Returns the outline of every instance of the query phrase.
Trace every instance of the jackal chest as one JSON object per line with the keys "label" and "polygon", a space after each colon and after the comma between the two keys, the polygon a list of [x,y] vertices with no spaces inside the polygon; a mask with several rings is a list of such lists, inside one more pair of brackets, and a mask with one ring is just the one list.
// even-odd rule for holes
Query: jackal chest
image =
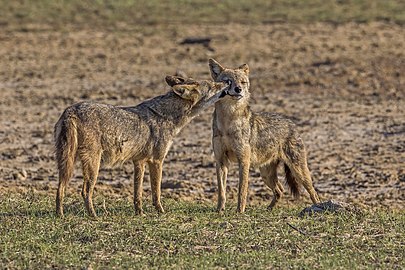
{"label": "jackal chest", "polygon": [[228,121],[217,121],[216,125],[217,129],[217,134],[213,134],[218,136],[221,137],[225,144],[226,143],[244,143],[249,141],[250,135],[250,127],[248,123],[242,119],[234,119],[236,120]]}
{"label": "jackal chest", "polygon": [[217,150],[221,149],[222,154],[225,154],[229,160],[233,162],[237,162],[239,154],[243,153],[249,148],[250,132],[249,126],[245,126],[245,122],[238,120],[227,123],[218,122],[216,128],[216,132],[214,132],[214,146]]}

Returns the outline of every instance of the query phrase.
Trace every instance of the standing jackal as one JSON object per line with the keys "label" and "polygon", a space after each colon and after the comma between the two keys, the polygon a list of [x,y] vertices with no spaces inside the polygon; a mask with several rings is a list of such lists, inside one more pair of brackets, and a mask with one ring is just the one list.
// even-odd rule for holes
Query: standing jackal
{"label": "standing jackal", "polygon": [[101,161],[108,166],[119,165],[130,159],[134,165],[134,205],[136,214],[142,214],[142,187],[145,164],[147,163],[149,168],[153,203],[158,212],[164,212],[160,199],[161,191],[162,163],[171,145],[173,139],[183,127],[206,108],[221,98],[226,87],[225,83],[216,83],[208,81],[196,81],[173,76],[167,76],[166,81],[173,89],[164,95],[153,98],[133,107],[119,107],[97,103],[83,102],[67,107],[55,126],[56,157],[59,173],[59,182],[56,200],[56,211],[59,216],[63,216],[63,199],[66,186],[72,175],[76,158],[81,160],[83,172],[83,180],[82,195],[87,210],[90,215],[95,217],[96,213],[93,206],[92,197]]}
{"label": "standing jackal", "polygon": [[244,212],[247,198],[249,169],[251,165],[259,167],[261,175],[265,183],[274,193],[273,199],[268,208],[272,209],[283,194],[283,186],[277,179],[277,167],[280,161],[284,163],[286,176],[286,181],[294,195],[298,197],[300,185],[303,185],[310,195],[311,199],[314,203],[319,203],[319,198],[314,189],[308,167],[305,146],[296,129],[294,123],[280,114],[272,113],[256,113],[251,111],[249,105],[250,92],[249,67],[245,64],[236,69],[227,69],[211,58],[209,64],[212,78],[217,82],[224,82],[228,84],[230,89],[226,91],[226,96],[215,104],[215,110],[213,116],[213,145],[216,162],[216,167],[218,186],[218,211],[224,210],[226,198],[226,184],[228,168],[231,162],[239,162],[239,177],[238,212]]}

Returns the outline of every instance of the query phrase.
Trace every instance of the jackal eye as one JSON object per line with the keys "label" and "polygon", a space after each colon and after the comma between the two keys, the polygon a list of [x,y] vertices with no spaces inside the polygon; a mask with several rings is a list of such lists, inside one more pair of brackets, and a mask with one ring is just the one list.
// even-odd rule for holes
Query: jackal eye
{"label": "jackal eye", "polygon": [[227,83],[225,84],[231,85],[232,84],[232,80],[228,79],[224,81]]}
{"label": "jackal eye", "polygon": [[245,85],[249,82],[246,81],[242,81],[241,83]]}

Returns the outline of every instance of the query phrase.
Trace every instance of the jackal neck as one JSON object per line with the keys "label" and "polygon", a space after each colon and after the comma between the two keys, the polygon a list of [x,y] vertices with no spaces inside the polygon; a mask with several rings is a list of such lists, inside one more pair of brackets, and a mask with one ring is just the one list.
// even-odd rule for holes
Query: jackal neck
{"label": "jackal neck", "polygon": [[150,100],[144,102],[139,105],[147,107],[150,112],[156,117],[160,119],[165,122],[172,124],[176,128],[181,127],[188,123],[190,116],[191,108],[192,104],[188,101],[182,99],[170,92],[164,95],[156,97]]}
{"label": "jackal neck", "polygon": [[231,119],[238,118],[250,119],[251,115],[251,110],[249,105],[248,100],[239,101],[219,100],[215,105],[215,111],[217,115],[221,115],[221,118],[229,120]]}

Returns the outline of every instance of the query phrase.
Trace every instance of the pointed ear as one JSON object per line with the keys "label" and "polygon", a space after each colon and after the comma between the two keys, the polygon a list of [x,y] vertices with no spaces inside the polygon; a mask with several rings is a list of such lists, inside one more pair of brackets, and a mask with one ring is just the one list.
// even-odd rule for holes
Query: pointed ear
{"label": "pointed ear", "polygon": [[194,102],[198,97],[198,93],[199,93],[196,89],[196,85],[190,85],[180,84],[172,87],[173,92],[182,98],[187,100],[191,100]]}
{"label": "pointed ear", "polygon": [[249,75],[249,66],[246,64],[244,64],[240,66],[239,65],[238,69],[243,71],[244,72],[248,75]]}
{"label": "pointed ear", "polygon": [[215,80],[217,79],[220,74],[224,69],[217,61],[211,58],[210,60],[209,58],[209,65],[212,79]]}
{"label": "pointed ear", "polygon": [[187,75],[183,70],[177,69],[175,74],[174,75],[178,77],[187,78],[189,77]]}
{"label": "pointed ear", "polygon": [[169,75],[165,77],[166,83],[170,86],[172,87],[179,84],[183,83],[187,80],[179,76],[173,76]]}

